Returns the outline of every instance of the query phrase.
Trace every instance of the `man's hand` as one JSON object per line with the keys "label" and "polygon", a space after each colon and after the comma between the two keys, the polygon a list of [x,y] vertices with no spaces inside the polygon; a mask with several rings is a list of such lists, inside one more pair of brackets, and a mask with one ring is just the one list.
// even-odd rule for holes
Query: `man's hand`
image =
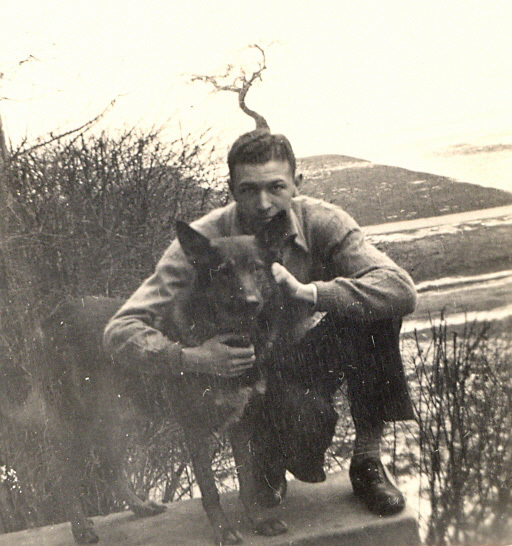
{"label": "man's hand", "polygon": [[[224,334],[213,337],[197,347],[187,347],[182,349],[182,360],[183,370],[189,372],[203,373],[223,377],[235,377],[240,375],[251,368],[256,359],[255,355],[254,346],[251,344],[243,347],[245,336],[236,336],[232,334]],[[239,341],[243,346],[235,346]]]}
{"label": "man's hand", "polygon": [[317,296],[317,290],[315,285],[311,283],[309,284],[304,284],[299,281],[283,266],[276,262],[272,264],[271,269],[273,275],[276,282],[282,286],[287,294],[293,298],[298,300],[307,302],[313,305],[316,304]]}

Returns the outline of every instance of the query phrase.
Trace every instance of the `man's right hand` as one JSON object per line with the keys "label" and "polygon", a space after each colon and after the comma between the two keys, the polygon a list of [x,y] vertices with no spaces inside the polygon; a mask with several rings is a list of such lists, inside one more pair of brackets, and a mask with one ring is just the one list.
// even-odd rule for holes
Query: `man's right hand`
{"label": "man's right hand", "polygon": [[182,349],[182,361],[183,371],[208,374],[223,377],[236,377],[253,367],[256,358],[253,344],[242,346],[232,346],[240,342],[243,344],[244,337],[231,334],[222,334],[207,340],[202,344],[196,347],[186,347]]}

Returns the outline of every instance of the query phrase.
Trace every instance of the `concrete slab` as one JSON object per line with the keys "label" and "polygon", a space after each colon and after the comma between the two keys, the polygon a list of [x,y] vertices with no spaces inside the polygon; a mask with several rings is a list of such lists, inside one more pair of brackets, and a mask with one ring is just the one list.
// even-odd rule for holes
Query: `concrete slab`
{"label": "concrete slab", "polygon": [[[222,501],[227,513],[238,526],[246,545],[327,545],[368,546],[377,544],[381,546],[410,546],[420,544],[416,520],[411,509],[407,508],[397,516],[377,517],[369,513],[353,495],[349,481],[345,473],[337,473],[329,476],[326,482],[319,484],[307,484],[293,480],[289,484],[288,494],[283,504],[271,512],[288,523],[289,533],[276,537],[262,537],[254,534],[243,519],[236,492],[224,495]],[[125,546],[167,546],[172,545],[203,546],[213,543],[211,530],[199,498],[171,504],[165,513],[148,519],[135,519],[130,511],[93,519],[102,544]],[[0,535],[0,546],[70,546],[74,544],[69,523]]]}

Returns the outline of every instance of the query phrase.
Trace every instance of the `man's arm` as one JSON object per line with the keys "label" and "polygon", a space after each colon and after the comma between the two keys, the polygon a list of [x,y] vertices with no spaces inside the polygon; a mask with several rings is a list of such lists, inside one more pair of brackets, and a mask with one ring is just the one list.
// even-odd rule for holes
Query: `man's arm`
{"label": "man's arm", "polygon": [[326,259],[333,276],[332,280],[316,281],[317,295],[315,310],[334,312],[339,315],[354,320],[378,320],[402,317],[414,311],[417,299],[416,290],[411,277],[388,257],[366,241],[358,225],[352,227],[341,240],[334,238],[333,244],[327,247]]}
{"label": "man's arm", "polygon": [[292,297],[311,304],[314,311],[332,312],[341,317],[353,320],[370,321],[402,317],[412,312],[416,304],[416,291],[412,280],[408,274],[383,253],[365,241],[363,233],[355,221],[346,213],[334,205],[317,203],[309,212],[306,228],[309,234],[309,244],[314,263],[321,272],[320,279],[307,284],[302,284],[282,266],[275,264],[273,270],[276,279]]}
{"label": "man's arm", "polygon": [[180,248],[179,244],[176,240],[168,249],[158,264],[153,275],[142,284],[107,324],[104,334],[104,345],[116,361],[141,373],[169,373],[173,375],[179,375],[185,372],[198,372],[226,377],[231,377],[239,375],[252,366],[255,359],[253,347],[231,347],[226,342],[231,336],[216,336],[197,347],[185,347],[177,341],[171,340],[160,331],[159,326],[170,313],[177,300],[190,290],[190,283],[194,276],[194,272]]}
{"label": "man's arm", "polygon": [[179,248],[178,241],[174,241],[160,260],[152,276],[146,280],[142,284],[117,312],[107,325],[104,334],[104,345],[116,360],[129,367],[134,367],[143,372],[154,373],[171,369],[177,373],[181,373],[181,344],[164,336],[158,327],[158,323],[166,316],[179,293],[187,287],[186,276],[191,274],[191,268]]}

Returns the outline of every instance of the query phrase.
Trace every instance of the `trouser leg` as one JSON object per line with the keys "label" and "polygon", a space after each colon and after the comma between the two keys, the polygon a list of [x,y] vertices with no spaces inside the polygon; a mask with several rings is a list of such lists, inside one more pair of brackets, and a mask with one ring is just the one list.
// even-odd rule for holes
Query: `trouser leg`
{"label": "trouser leg", "polygon": [[332,441],[338,416],[333,406],[332,401],[321,395],[315,390],[290,381],[285,384],[270,381],[262,407],[254,421],[255,443],[254,453],[264,470],[263,475],[272,482],[272,476],[278,475],[279,468],[288,470],[301,480],[309,482],[317,482],[325,480],[325,474],[323,469],[325,453]]}
{"label": "trouser leg", "polygon": [[[328,315],[295,346],[282,346],[277,348],[268,366],[269,381],[268,390],[263,408],[264,416],[256,419],[266,431],[261,437],[272,438],[271,445],[264,446],[267,459],[279,455],[295,462],[287,464],[294,467],[298,477],[306,478],[319,475],[318,469],[325,451],[332,441],[335,419],[332,398],[342,382],[346,383],[349,402],[356,429],[355,455],[370,454],[378,457],[379,444],[385,421],[413,419],[413,411],[399,350],[400,321],[384,321],[367,324],[348,324]],[[305,453],[312,453],[308,460]]]}
{"label": "trouser leg", "polygon": [[[412,419],[414,415],[399,350],[400,322],[386,321],[364,325],[350,325],[327,315],[296,347],[278,347],[268,367],[269,373],[268,388],[262,413],[271,417],[257,420],[264,429],[273,447],[267,450],[267,458],[275,455],[284,458],[285,467],[297,477],[308,481],[311,476],[320,476],[325,451],[332,441],[335,420],[328,418],[330,411],[334,412],[333,395],[341,384],[345,381],[356,432],[355,449],[349,472],[354,492],[366,505],[369,510],[380,515],[396,514],[405,506],[404,497],[388,477],[379,457],[379,447],[385,421]],[[313,452],[314,458],[303,455]]]}
{"label": "trouser leg", "polygon": [[342,382],[346,383],[352,414],[355,419],[371,421],[391,421],[413,419],[414,415],[399,348],[400,321],[388,320],[364,324],[348,323],[328,315],[293,348],[284,348],[277,352],[272,363],[282,382],[291,381],[316,390],[325,397],[331,398]]}

